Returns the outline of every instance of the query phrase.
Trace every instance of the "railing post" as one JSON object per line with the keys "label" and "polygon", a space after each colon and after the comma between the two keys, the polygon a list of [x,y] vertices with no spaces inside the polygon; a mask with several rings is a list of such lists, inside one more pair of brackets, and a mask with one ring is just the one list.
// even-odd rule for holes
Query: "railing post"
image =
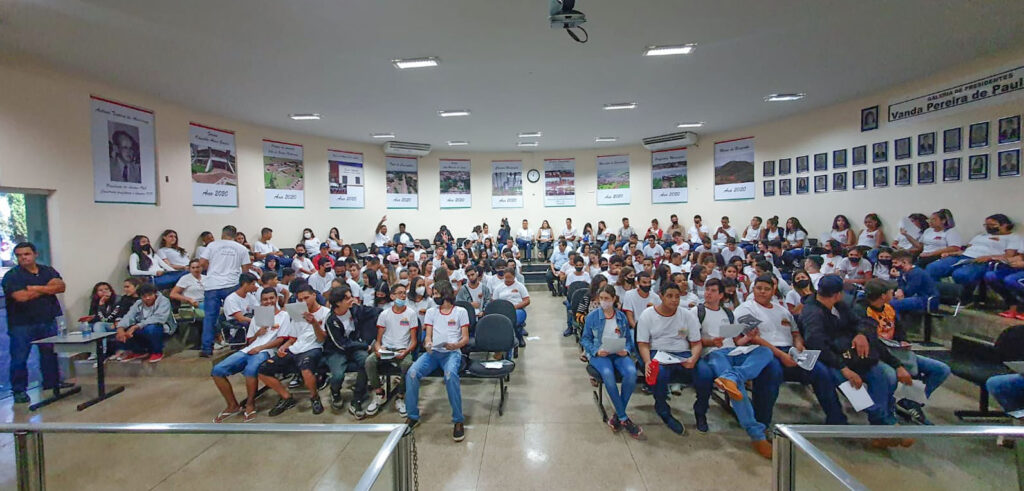
{"label": "railing post", "polygon": [[791,491],[795,489],[795,468],[794,451],[792,441],[780,432],[777,426],[773,431],[773,489],[777,491]]}
{"label": "railing post", "polygon": [[399,440],[392,458],[392,465],[393,489],[397,491],[410,491],[413,487],[411,483],[412,475],[412,437],[410,432],[406,432]]}
{"label": "railing post", "polygon": [[44,462],[45,458],[42,433],[38,432],[19,431],[14,433],[15,449],[15,458],[17,470],[17,483],[19,491],[40,491],[45,490],[45,471]]}

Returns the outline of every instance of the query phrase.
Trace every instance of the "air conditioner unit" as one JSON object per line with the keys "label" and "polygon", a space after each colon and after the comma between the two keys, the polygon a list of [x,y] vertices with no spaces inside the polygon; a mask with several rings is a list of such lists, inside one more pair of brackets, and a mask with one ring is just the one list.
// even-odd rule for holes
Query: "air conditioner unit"
{"label": "air conditioner unit", "polygon": [[642,140],[644,149],[654,151],[690,146],[696,144],[698,140],[698,135],[693,132],[686,131],[682,132],[674,133],[653,137],[645,138]]}
{"label": "air conditioner unit", "polygon": [[422,157],[428,155],[431,149],[431,144],[414,143],[395,141],[388,141],[383,146],[384,153],[389,155],[402,156],[411,156]]}

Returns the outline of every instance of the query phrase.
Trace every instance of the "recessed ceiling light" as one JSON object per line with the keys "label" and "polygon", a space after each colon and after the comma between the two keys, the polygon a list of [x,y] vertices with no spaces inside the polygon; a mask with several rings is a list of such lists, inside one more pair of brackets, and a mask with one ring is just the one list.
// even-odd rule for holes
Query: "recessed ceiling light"
{"label": "recessed ceiling light", "polygon": [[805,97],[805,93],[779,93],[777,94],[772,94],[763,98],[767,102],[774,102],[793,101],[801,99]]}
{"label": "recessed ceiling light", "polygon": [[438,112],[439,116],[444,117],[453,117],[466,116],[470,115],[470,111],[462,109],[460,110],[439,110]]}
{"label": "recessed ceiling light", "polygon": [[373,138],[384,139],[388,139],[395,138],[395,134],[390,132],[386,132],[388,133],[371,133],[371,137]]}
{"label": "recessed ceiling light", "polygon": [[596,137],[594,142],[614,142],[618,140],[618,138],[616,137]]}
{"label": "recessed ceiling light", "polygon": [[447,141],[447,145],[452,146],[465,146],[469,144],[469,141],[455,140],[449,140],[451,141]]}
{"label": "recessed ceiling light", "polygon": [[533,131],[535,132],[522,132],[517,134],[518,138],[537,138],[542,137],[542,132],[538,131]]}
{"label": "recessed ceiling light", "polygon": [[321,115],[318,113],[293,113],[288,116],[293,120],[317,120],[321,119]]}
{"label": "recessed ceiling light", "polygon": [[519,142],[516,146],[523,147],[537,147],[539,144],[539,142],[533,141],[529,142]]}
{"label": "recessed ceiling light", "polygon": [[678,129],[679,128],[698,128],[703,126],[705,122],[684,122],[682,123],[677,124]]}
{"label": "recessed ceiling light", "polygon": [[693,52],[696,46],[697,45],[691,43],[691,44],[665,46],[649,46],[645,49],[644,56],[665,56],[672,55],[689,54]]}
{"label": "recessed ceiling light", "polygon": [[635,109],[637,106],[637,102],[629,102],[625,103],[618,103],[604,104],[603,109],[608,110]]}
{"label": "recessed ceiling light", "polygon": [[436,57],[425,57],[423,58],[397,59],[391,60],[394,66],[399,69],[421,68],[430,67],[435,67],[439,65],[439,59]]}

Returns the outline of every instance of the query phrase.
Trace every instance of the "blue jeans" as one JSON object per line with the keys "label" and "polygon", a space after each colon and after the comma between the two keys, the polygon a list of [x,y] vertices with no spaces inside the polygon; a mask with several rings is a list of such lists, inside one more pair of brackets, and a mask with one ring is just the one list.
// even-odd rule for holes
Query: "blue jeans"
{"label": "blue jeans", "polygon": [[[28,380],[27,362],[32,346],[33,341],[56,335],[58,331],[56,321],[52,321],[42,323],[18,325],[8,325],[10,360],[10,377],[13,392],[26,392]],[[37,348],[39,353],[40,367],[43,378],[43,389],[55,388],[59,381],[59,371],[57,357],[52,344],[38,344]]]}
{"label": "blue jeans", "polygon": [[1024,270],[1017,269],[1001,266],[995,270],[986,272],[984,276],[984,280],[987,285],[1002,296],[1009,305],[1016,305],[1024,303]]}
{"label": "blue jeans", "polygon": [[203,327],[201,341],[201,351],[204,353],[212,353],[217,322],[220,317],[220,312],[225,298],[231,294],[236,288],[232,287],[209,290],[204,291],[203,311],[204,309]]}
{"label": "blue jeans", "polygon": [[420,416],[418,405],[420,380],[440,367],[443,371],[447,395],[452,411],[452,423],[464,423],[462,407],[460,382],[461,352],[457,351],[443,352],[431,351],[422,354],[408,371],[406,377],[406,391],[407,415],[410,419],[419,420]]}
{"label": "blue jeans", "polygon": [[930,300],[923,297],[916,296],[900,299],[892,299],[890,302],[897,314],[908,312],[925,312],[926,310],[933,311],[937,310],[939,305],[939,298],[935,297]]}
{"label": "blue jeans", "polygon": [[543,259],[546,259],[550,254],[552,247],[553,242],[540,242],[537,244],[537,248]]}
{"label": "blue jeans", "polygon": [[[655,411],[663,420],[671,416],[671,409],[667,402],[669,382],[674,372],[687,370],[681,364],[659,365],[659,371],[655,385],[652,389],[655,401]],[[695,384],[695,388],[697,392],[697,399],[693,407],[695,414],[701,415],[707,412],[706,402],[710,396],[711,387],[710,383],[706,386]],[[709,370],[708,366],[702,361],[698,361],[694,369],[694,382],[703,378],[697,374],[702,370]],[[691,351],[669,353],[681,359],[691,358]],[[658,350],[651,350],[650,355],[653,359]],[[704,406],[700,406],[701,399],[705,401]]]}
{"label": "blue jeans", "polygon": [[926,272],[930,274],[934,280],[938,280],[947,276],[951,276],[954,282],[972,289],[982,280],[988,268],[987,263],[979,263],[971,262],[957,266],[953,266],[957,263],[971,258],[961,255],[959,256],[949,256],[933,262],[926,267]]}
{"label": "blue jeans", "polygon": [[173,288],[179,279],[189,273],[183,270],[181,271],[165,272],[163,275],[152,277],[154,285],[160,290]]}
{"label": "blue jeans", "polygon": [[[816,363],[814,367],[810,372],[798,367],[784,367],[777,357],[773,357],[754,381],[752,394],[754,399],[753,406],[755,417],[759,422],[767,427],[771,426],[774,406],[777,399],[781,385],[787,378],[811,385],[817,400],[826,416],[825,424],[847,424],[847,420],[836,392],[836,383],[828,367],[821,363]],[[788,352],[789,347],[779,347],[783,352]]]}
{"label": "blue jeans", "polygon": [[[891,368],[881,362],[868,369],[854,370],[860,376],[874,404],[863,411],[867,413],[870,425],[892,425],[896,423],[894,412],[895,402],[893,395],[896,388],[895,375],[890,379],[887,373]],[[829,368],[836,386],[848,381],[839,369]]]}
{"label": "blue jeans", "polygon": [[[797,261],[803,259],[804,255],[804,250],[801,248],[795,248],[784,251],[782,255],[782,260],[786,263],[784,264],[790,265]],[[800,266],[802,269],[802,263]]]}
{"label": "blue jeans", "polygon": [[136,353],[162,354],[164,345],[164,326],[161,324],[149,324],[143,326],[135,332],[132,338],[129,339],[126,344],[128,349]]}
{"label": "blue jeans", "polygon": [[986,387],[989,392],[997,401],[1005,411],[1013,411],[1024,408],[1024,376],[1016,373],[1001,375],[990,377],[986,382]]}
{"label": "blue jeans", "polygon": [[[755,379],[774,357],[771,351],[763,347],[758,347],[749,353],[736,356],[728,356],[733,348],[722,348],[711,352],[703,360],[710,368],[713,376],[725,378],[733,381],[744,395],[742,400],[732,400],[731,405],[737,419],[752,440],[764,440],[766,426],[756,420],[750,398],[746,393],[745,386],[746,381]],[[707,376],[702,371],[698,371],[698,376]]]}
{"label": "blue jeans", "polygon": [[[637,374],[635,363],[629,356],[620,356],[613,353],[605,357],[594,356],[589,359],[589,363],[600,373],[610,400],[614,407],[618,420],[623,421],[628,419],[626,411],[630,398],[636,386]],[[615,375],[616,370],[622,377],[621,390],[617,385]]]}
{"label": "blue jeans", "polygon": [[527,240],[519,238],[516,238],[516,243],[518,247],[523,253],[524,255],[522,256],[524,260],[531,259],[532,257],[532,251],[533,245],[532,241]]}
{"label": "blue jeans", "polygon": [[233,353],[214,366],[211,371],[211,377],[226,377],[241,372],[246,378],[256,378],[258,374],[258,369],[261,364],[270,358],[270,354],[265,350],[254,355],[250,355],[245,352],[240,350]]}
{"label": "blue jeans", "polygon": [[343,352],[330,352],[325,355],[324,360],[330,371],[330,389],[333,394],[339,392],[343,384],[346,372],[350,369],[357,372],[357,380],[354,388],[353,401],[361,401],[365,398],[367,391],[367,379],[365,371],[365,365],[368,354],[367,350],[354,349]]}
{"label": "blue jeans", "polygon": [[[925,393],[928,398],[947,378],[951,374],[949,366],[942,362],[916,354],[915,355],[918,371],[911,376],[915,379],[922,380],[925,384]],[[895,369],[883,364],[878,364],[885,370],[891,384],[895,387],[898,382]]]}

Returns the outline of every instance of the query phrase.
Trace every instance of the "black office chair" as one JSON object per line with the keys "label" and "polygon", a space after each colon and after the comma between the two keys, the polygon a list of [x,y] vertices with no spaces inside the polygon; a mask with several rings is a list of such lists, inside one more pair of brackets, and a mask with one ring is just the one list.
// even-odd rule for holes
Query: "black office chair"
{"label": "black office chair", "polygon": [[[498,314],[487,314],[478,321],[474,349],[481,352],[498,353],[506,353],[518,345],[516,340],[514,324],[505,316]],[[514,361],[505,359],[496,361],[470,360],[467,370],[468,374],[476,378],[487,378],[498,379],[500,388],[499,416],[503,415],[504,406],[508,396],[508,390],[506,382],[516,366]]]}
{"label": "black office chair", "polygon": [[[513,328],[517,338],[518,338],[518,333],[516,323],[517,321],[516,310],[513,304],[509,301],[501,299],[496,300],[492,300],[484,310],[485,316],[491,314],[499,314],[505,316],[512,322]],[[518,343],[513,352],[514,357],[518,357]]]}
{"label": "black office chair", "polygon": [[954,413],[959,419],[972,418],[997,418],[1007,416],[1001,411],[989,411],[989,393],[985,384],[991,376],[1013,373],[1002,362],[1024,360],[1024,325],[1016,325],[1003,330],[994,343],[968,335],[958,334],[953,337],[951,350],[947,358],[940,353],[928,352],[928,356],[935,358],[948,364],[952,373],[980,387],[979,407],[977,411],[960,410]]}
{"label": "black office chair", "polygon": [[365,243],[356,243],[351,245],[352,249],[357,258],[362,259],[367,255],[368,249]]}

